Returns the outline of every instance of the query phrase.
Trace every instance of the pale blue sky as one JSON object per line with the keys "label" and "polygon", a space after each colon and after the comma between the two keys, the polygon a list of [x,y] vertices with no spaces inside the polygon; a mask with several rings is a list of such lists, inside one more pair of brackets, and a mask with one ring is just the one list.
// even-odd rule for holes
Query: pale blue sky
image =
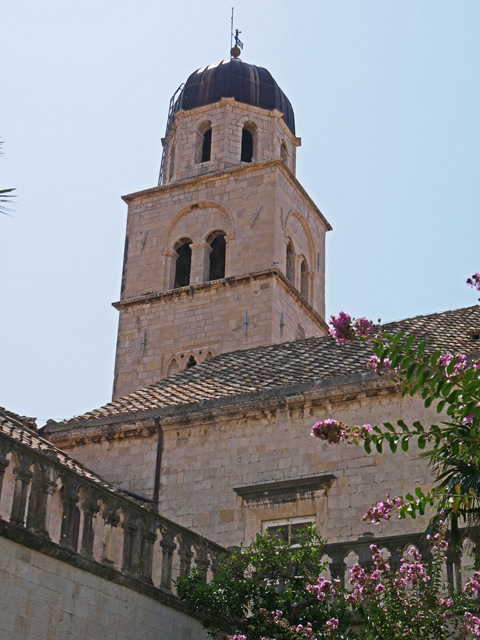
{"label": "pale blue sky", "polygon": [[[19,0],[2,7],[0,136],[5,142],[0,168],[0,187],[17,187],[14,217],[0,217],[1,308],[0,321],[0,404],[14,411],[43,419],[70,417],[110,401],[118,314],[109,304],[119,298],[126,209],[119,196],[156,185],[168,104],[172,94],[194,69],[228,57],[231,0],[184,1],[180,3],[140,0],[84,0],[80,2]],[[292,102],[302,146],[298,153],[297,176],[334,228],[327,238],[327,313],[345,309],[353,314],[388,320],[475,304],[477,296],[463,285],[466,277],[480,269],[479,113],[480,7],[479,0],[322,0],[298,2],[237,0],[236,21],[246,48],[241,59],[268,68]]]}

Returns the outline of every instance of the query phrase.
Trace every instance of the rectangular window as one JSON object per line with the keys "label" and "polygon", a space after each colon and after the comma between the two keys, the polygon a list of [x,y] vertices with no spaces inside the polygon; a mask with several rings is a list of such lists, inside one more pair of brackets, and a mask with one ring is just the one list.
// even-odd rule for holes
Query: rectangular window
{"label": "rectangular window", "polygon": [[307,525],[315,523],[315,516],[306,516],[308,517],[295,518],[273,521],[267,521],[262,523],[262,533],[269,533],[271,536],[276,537],[280,540],[287,542],[292,545],[298,544],[298,535]]}

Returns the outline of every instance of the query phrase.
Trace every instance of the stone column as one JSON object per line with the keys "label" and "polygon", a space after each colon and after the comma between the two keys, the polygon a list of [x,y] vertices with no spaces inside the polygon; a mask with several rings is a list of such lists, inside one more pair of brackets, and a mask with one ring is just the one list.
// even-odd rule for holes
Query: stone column
{"label": "stone column", "polygon": [[301,265],[303,261],[303,257],[300,255],[295,254],[294,258],[295,270],[295,278],[294,285],[299,292],[301,291]]}
{"label": "stone column", "polygon": [[199,284],[208,281],[210,265],[209,258],[211,252],[211,248],[209,244],[205,242],[199,243],[192,243],[190,247],[192,251],[190,283],[190,285]]}
{"label": "stone column", "polygon": [[19,462],[12,472],[15,478],[14,493],[12,505],[10,521],[15,524],[22,526],[24,525],[27,494],[29,484],[33,474],[30,470],[30,468],[32,461],[31,459],[22,454],[18,454]]}
{"label": "stone column", "polygon": [[123,550],[122,571],[130,575],[134,573],[135,565],[134,559],[135,551],[135,545],[138,529],[138,523],[136,514],[127,513],[123,524],[124,534]]}
{"label": "stone column", "polygon": [[175,531],[168,529],[164,529],[162,532],[162,539],[160,543],[162,550],[161,586],[164,590],[171,591],[172,581],[172,576],[173,554],[176,548],[175,537]]}
{"label": "stone column", "polygon": [[105,526],[103,550],[101,562],[112,567],[114,563],[112,560],[114,540],[115,531],[120,519],[117,513],[118,505],[114,503],[105,509],[104,516]]}
{"label": "stone column", "polygon": [[10,442],[0,441],[0,499],[2,494],[3,480],[5,470],[9,464],[7,457],[8,453],[11,451],[12,445]]}
{"label": "stone column", "polygon": [[60,540],[59,542],[60,546],[73,550],[73,543],[75,523],[75,511],[78,500],[78,486],[74,481],[69,478],[62,478],[63,484],[61,491],[62,493],[62,505],[63,509],[62,518]]}
{"label": "stone column", "polygon": [[141,549],[140,576],[141,580],[149,584],[153,584],[152,577],[153,554],[154,546],[156,539],[156,520],[149,520],[145,525],[142,532]]}
{"label": "stone column", "polygon": [[168,290],[173,289],[174,285],[175,272],[176,266],[176,261],[178,258],[178,254],[175,250],[171,249],[163,249],[161,253],[164,257],[164,268],[163,281],[161,285],[162,290]]}
{"label": "stone column", "polygon": [[182,533],[179,539],[180,546],[179,544],[180,567],[179,571],[180,577],[185,577],[190,573],[191,567],[191,563],[193,556],[192,546],[193,544],[193,539],[188,536]]}
{"label": "stone column", "polygon": [[206,582],[207,574],[210,564],[207,545],[205,542],[195,544],[195,549],[196,555],[195,564],[198,570],[203,573],[203,578]]}
{"label": "stone column", "polygon": [[89,559],[93,559],[93,549],[96,518],[100,508],[98,504],[99,495],[91,490],[83,504],[83,527],[81,539],[80,552],[81,555]]}

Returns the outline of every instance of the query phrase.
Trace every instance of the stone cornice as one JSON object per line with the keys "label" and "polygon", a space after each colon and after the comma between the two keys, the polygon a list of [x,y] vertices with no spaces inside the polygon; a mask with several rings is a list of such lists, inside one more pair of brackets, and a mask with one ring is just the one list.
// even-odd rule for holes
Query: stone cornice
{"label": "stone cornice", "polygon": [[193,186],[207,183],[212,181],[216,181],[220,178],[245,173],[254,173],[265,168],[274,167],[280,169],[285,176],[296,189],[299,193],[307,205],[317,216],[323,224],[328,232],[332,227],[323,214],[303,187],[296,177],[279,157],[271,159],[244,164],[219,171],[201,175],[165,185],[153,187],[142,191],[134,192],[121,197],[128,204],[139,198],[161,195],[179,190],[184,190]]}
{"label": "stone cornice", "polygon": [[322,474],[313,476],[296,478],[288,480],[278,481],[247,486],[233,487],[233,491],[246,502],[255,502],[269,500],[274,500],[280,498],[282,501],[297,496],[303,496],[321,490],[327,489],[336,477],[332,474]]}
{"label": "stone cornice", "polygon": [[181,405],[175,405],[106,417],[57,424],[49,423],[40,430],[54,442],[64,447],[67,443],[71,445],[132,437],[154,437],[156,430],[154,422],[155,418],[160,418],[163,431],[192,427],[198,423],[203,425],[210,420],[230,420],[241,417],[255,418],[268,412],[290,410],[336,403],[351,402],[359,399],[400,394],[399,389],[386,378],[380,378],[373,371],[312,381],[231,396]]}
{"label": "stone cornice", "polygon": [[237,286],[240,284],[253,280],[262,279],[275,278],[288,293],[293,297],[295,301],[310,318],[326,333],[328,332],[328,327],[325,321],[313,308],[308,302],[277,267],[275,268],[229,277],[218,280],[162,291],[149,293],[139,296],[122,300],[112,303],[112,306],[118,310],[136,305],[147,304],[183,297],[191,297],[197,293],[225,287]]}

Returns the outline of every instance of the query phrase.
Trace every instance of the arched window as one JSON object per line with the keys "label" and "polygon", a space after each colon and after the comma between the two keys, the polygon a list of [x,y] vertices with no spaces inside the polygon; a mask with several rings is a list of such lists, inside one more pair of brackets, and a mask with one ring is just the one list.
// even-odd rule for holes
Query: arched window
{"label": "arched window", "polygon": [[188,358],[185,369],[188,369],[196,365],[197,363],[197,362],[193,355],[192,355]]}
{"label": "arched window", "polygon": [[179,370],[179,366],[176,359],[174,357],[170,362],[167,368],[167,377],[175,375]]}
{"label": "arched window", "polygon": [[288,152],[287,147],[284,141],[282,141],[280,151],[280,156],[282,161],[286,164],[287,164],[288,156]]}
{"label": "arched window", "polygon": [[301,293],[308,301],[309,297],[309,281],[308,268],[308,264],[305,258],[301,261]]}
{"label": "arched window", "polygon": [[241,160],[243,162],[251,162],[255,160],[256,154],[256,148],[257,130],[255,125],[250,122],[246,122],[242,130]]}
{"label": "arched window", "polygon": [[191,249],[191,239],[183,238],[175,249],[178,255],[175,267],[174,288],[184,287],[190,285],[191,257],[192,252]]}
{"label": "arched window", "polygon": [[202,124],[197,131],[197,140],[195,152],[195,163],[197,164],[210,161],[211,157],[212,131],[211,124],[209,121]]}
{"label": "arched window", "polygon": [[211,248],[210,256],[209,275],[208,281],[220,279],[225,277],[226,248],[225,233],[221,231],[216,231],[210,235],[207,241]]}
{"label": "arched window", "polygon": [[293,243],[290,239],[287,244],[286,251],[286,276],[289,281],[293,284],[295,284],[295,255]]}

